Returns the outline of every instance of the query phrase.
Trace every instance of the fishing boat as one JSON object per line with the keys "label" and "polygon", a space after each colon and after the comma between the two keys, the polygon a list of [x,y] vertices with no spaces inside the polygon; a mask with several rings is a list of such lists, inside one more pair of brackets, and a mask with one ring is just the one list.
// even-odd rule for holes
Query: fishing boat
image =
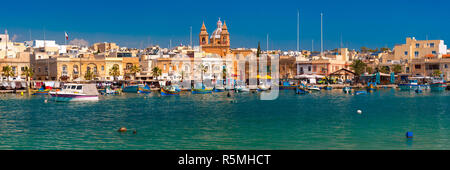
{"label": "fishing boat", "polygon": [[137,85],[130,85],[128,86],[122,85],[121,90],[122,88],[122,92],[129,93],[137,93],[139,88],[139,86]]}
{"label": "fishing boat", "polygon": [[343,88],[343,92],[346,93],[351,93],[351,87],[350,86],[346,86]]}
{"label": "fishing boat", "polygon": [[298,86],[294,83],[296,82],[288,81],[283,81],[281,85],[280,84],[279,89],[296,89]]}
{"label": "fishing boat", "polygon": [[175,95],[179,95],[181,91],[179,87],[176,85],[168,85],[170,86],[165,86],[161,88],[161,95],[166,96]]}
{"label": "fishing boat", "polygon": [[320,88],[316,86],[308,86],[308,90],[313,91],[320,91]]}
{"label": "fishing boat", "polygon": [[266,91],[270,89],[270,86],[268,85],[258,85],[257,87],[259,88],[256,90],[261,91]]}
{"label": "fishing boat", "polygon": [[309,90],[307,88],[299,86],[297,86],[296,89],[296,94],[305,94],[309,93]]}
{"label": "fishing boat", "polygon": [[369,82],[367,87],[367,91],[371,92],[376,90],[376,83],[372,82]]}
{"label": "fishing boat", "polygon": [[51,89],[47,89],[43,86],[41,86],[41,88],[35,91],[34,91],[33,95],[48,95]]}
{"label": "fishing boat", "polygon": [[196,86],[193,86],[195,87],[191,89],[192,94],[203,94],[212,93],[213,89],[214,88],[209,88],[204,85],[205,84],[199,83],[201,84],[196,84]]}
{"label": "fishing boat", "polygon": [[323,88],[326,90],[332,90],[332,86],[330,86],[330,84],[327,85]]}
{"label": "fishing boat", "polygon": [[224,92],[225,90],[226,89],[222,86],[217,86],[217,84],[214,88],[214,92]]}
{"label": "fishing boat", "polygon": [[67,84],[63,86],[63,88],[59,91],[54,91],[49,92],[53,100],[58,101],[95,101],[99,100],[99,94],[95,84]]}
{"label": "fishing boat", "polygon": [[418,80],[412,79],[407,83],[403,83],[398,85],[398,86],[400,89],[401,90],[414,90],[420,87],[424,87],[422,88],[425,89],[428,87],[425,85],[420,85],[418,84]]}
{"label": "fishing boat", "polygon": [[103,90],[99,92],[104,95],[112,94],[114,95],[122,93],[120,91],[120,89],[114,90],[110,88],[112,87],[108,86]]}
{"label": "fishing boat", "polygon": [[443,78],[433,78],[430,87],[432,91],[444,91],[446,89],[447,85],[444,80]]}
{"label": "fishing boat", "polygon": [[137,93],[144,94],[152,93],[151,92],[151,88],[147,85],[143,86],[144,87],[140,86],[139,85]]}

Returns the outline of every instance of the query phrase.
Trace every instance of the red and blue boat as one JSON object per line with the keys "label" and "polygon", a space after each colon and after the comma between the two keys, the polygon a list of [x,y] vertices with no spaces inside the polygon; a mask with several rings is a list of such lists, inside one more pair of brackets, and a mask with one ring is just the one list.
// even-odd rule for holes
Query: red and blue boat
{"label": "red and blue boat", "polygon": [[446,89],[447,85],[444,80],[443,78],[433,78],[432,81],[431,86],[430,84],[431,91],[444,91]]}
{"label": "red and blue boat", "polygon": [[179,95],[181,91],[178,87],[179,86],[172,85],[170,86],[165,86],[160,89],[161,91],[161,95],[165,96],[178,95]]}

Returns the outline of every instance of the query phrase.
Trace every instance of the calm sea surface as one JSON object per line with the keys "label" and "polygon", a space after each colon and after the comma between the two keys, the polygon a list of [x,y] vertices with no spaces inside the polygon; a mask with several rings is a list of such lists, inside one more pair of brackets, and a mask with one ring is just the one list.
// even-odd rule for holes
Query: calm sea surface
{"label": "calm sea surface", "polygon": [[[14,94],[0,94],[0,149],[450,149],[450,91],[437,93],[426,91],[420,95],[413,92],[390,89],[382,89],[368,95],[354,95],[344,94],[341,90],[323,91],[306,95],[296,95],[293,90],[281,90],[278,99],[271,101],[259,100],[261,93],[240,93],[227,97],[227,93],[203,94],[191,94],[186,92],[179,96],[160,96],[158,92],[147,95],[129,94],[117,96],[102,96],[98,102],[52,102],[44,103],[46,96],[22,96]],[[414,132],[414,138],[409,140],[404,137],[407,131]],[[124,125],[129,131],[121,134],[116,130]],[[362,110],[363,114],[357,114],[358,109]],[[137,130],[137,134],[133,134],[132,130]]]}

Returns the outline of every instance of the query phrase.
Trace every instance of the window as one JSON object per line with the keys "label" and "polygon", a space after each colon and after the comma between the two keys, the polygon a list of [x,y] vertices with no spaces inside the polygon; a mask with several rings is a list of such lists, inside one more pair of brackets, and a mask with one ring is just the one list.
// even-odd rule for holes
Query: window
{"label": "window", "polygon": [[416,43],[416,48],[419,48],[420,46],[420,44],[418,43]]}
{"label": "window", "polygon": [[71,89],[76,89],[76,86],[71,86]]}
{"label": "window", "polygon": [[448,68],[448,65],[446,64],[443,66],[446,68]]}
{"label": "window", "polygon": [[414,56],[417,58],[419,56],[419,52],[417,51],[415,51]]}
{"label": "window", "polygon": [[408,51],[405,51],[404,54],[407,55],[408,55]]}
{"label": "window", "polygon": [[432,51],[432,54],[435,55],[436,55],[436,51]]}
{"label": "window", "polygon": [[164,70],[166,70],[166,64],[164,64],[163,69]]}
{"label": "window", "polygon": [[433,48],[434,48],[435,43],[434,45],[434,43],[430,43],[430,47]]}
{"label": "window", "polygon": [[421,69],[421,65],[415,65],[415,69]]}
{"label": "window", "polygon": [[78,87],[75,89],[80,90],[82,89],[82,86],[76,86]]}
{"label": "window", "polygon": [[303,67],[300,67],[300,72],[303,72]]}
{"label": "window", "polygon": [[308,71],[311,71],[311,66],[308,66]]}
{"label": "window", "polygon": [[104,66],[101,66],[101,70],[104,71]]}

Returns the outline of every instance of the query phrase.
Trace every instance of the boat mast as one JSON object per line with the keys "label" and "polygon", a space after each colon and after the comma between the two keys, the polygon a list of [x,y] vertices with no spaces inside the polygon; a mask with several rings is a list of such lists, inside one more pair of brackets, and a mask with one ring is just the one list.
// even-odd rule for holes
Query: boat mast
{"label": "boat mast", "polygon": [[321,57],[323,57],[323,13],[321,13]]}

